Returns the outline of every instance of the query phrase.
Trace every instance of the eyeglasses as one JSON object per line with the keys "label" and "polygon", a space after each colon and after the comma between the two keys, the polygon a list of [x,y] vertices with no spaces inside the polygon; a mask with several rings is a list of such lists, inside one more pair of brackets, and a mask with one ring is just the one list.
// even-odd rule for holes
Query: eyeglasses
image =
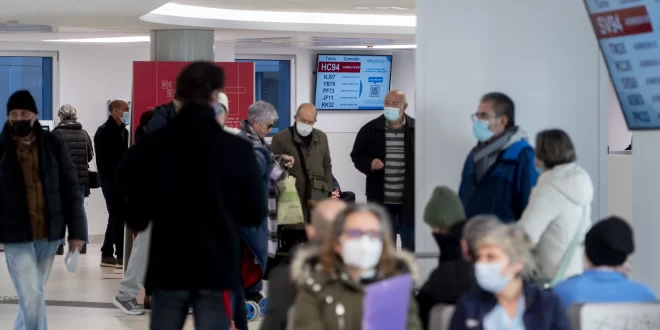
{"label": "eyeglasses", "polygon": [[360,238],[364,236],[374,239],[378,239],[382,237],[382,232],[373,230],[374,231],[363,231],[356,229],[351,229],[353,230],[348,230],[344,231],[344,234],[349,238]]}
{"label": "eyeglasses", "polygon": [[274,124],[268,124],[267,126],[267,130],[268,128],[269,130],[273,128],[274,126]]}
{"label": "eyeglasses", "polygon": [[471,114],[471,117],[472,121],[483,120],[489,120],[491,119],[489,115],[486,113],[474,113],[476,114]]}

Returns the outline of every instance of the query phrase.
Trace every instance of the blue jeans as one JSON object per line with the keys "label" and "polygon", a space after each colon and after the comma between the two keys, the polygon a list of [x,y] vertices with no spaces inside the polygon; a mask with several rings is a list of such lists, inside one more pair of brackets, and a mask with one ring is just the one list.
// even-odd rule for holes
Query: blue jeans
{"label": "blue jeans", "polygon": [[398,204],[385,204],[385,206],[390,215],[392,223],[392,228],[393,242],[396,244],[397,233],[401,238],[402,248],[410,252],[415,252],[415,236],[414,219],[402,219],[402,205]]}
{"label": "blue jeans", "polygon": [[[84,186],[81,186],[82,205],[83,209],[83,213],[85,221],[85,243],[89,245],[88,236],[88,221],[86,216],[85,203],[85,194],[86,190]],[[66,237],[61,240],[60,245],[64,246],[65,245]]]}
{"label": "blue jeans", "polygon": [[5,251],[7,266],[13,283],[17,293],[19,304],[19,309],[14,328],[16,330],[47,330],[46,311],[44,289],[51,270],[55,255],[59,245],[58,241],[50,242],[46,239],[33,242],[14,244],[5,244]]}
{"label": "blue jeans", "polygon": [[103,245],[101,249],[102,257],[114,257],[115,253],[117,259],[123,259],[124,237],[124,228],[125,220],[124,216],[126,199],[120,189],[115,186],[113,181],[102,181],[102,190],[109,215],[108,222],[106,229],[104,241]]}
{"label": "blue jeans", "polygon": [[[195,291],[178,291],[154,290],[152,296],[152,308],[150,325],[150,329],[155,330],[181,330],[183,327],[188,314],[189,307],[193,307],[193,312],[195,329],[204,330],[229,329],[232,316],[227,315],[226,308],[225,292],[205,290]],[[229,293],[229,310],[233,304],[233,294]]]}

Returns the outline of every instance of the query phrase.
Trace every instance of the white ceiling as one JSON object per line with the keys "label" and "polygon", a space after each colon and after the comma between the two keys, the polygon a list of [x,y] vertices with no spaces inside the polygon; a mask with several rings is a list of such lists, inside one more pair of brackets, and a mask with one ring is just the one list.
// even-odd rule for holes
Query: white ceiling
{"label": "white ceiling", "polygon": [[[20,23],[52,25],[55,29],[53,33],[0,33],[0,41],[27,42],[55,39],[96,38],[141,35],[147,35],[149,30],[169,28],[183,28],[190,27],[215,29],[217,43],[234,42],[241,45],[252,46],[285,47],[301,47],[308,48],[338,45],[402,44],[414,44],[414,35],[409,28],[404,34],[399,30],[379,29],[349,25],[319,26],[309,29],[296,27],[283,29],[281,23],[276,27],[257,23],[217,20],[203,20],[179,18],[173,16],[155,19],[143,19],[145,15],[167,3],[167,0],[0,0],[0,23],[14,20]],[[180,4],[229,9],[272,11],[290,11],[367,14],[414,15],[414,0],[232,0],[177,0]]]}

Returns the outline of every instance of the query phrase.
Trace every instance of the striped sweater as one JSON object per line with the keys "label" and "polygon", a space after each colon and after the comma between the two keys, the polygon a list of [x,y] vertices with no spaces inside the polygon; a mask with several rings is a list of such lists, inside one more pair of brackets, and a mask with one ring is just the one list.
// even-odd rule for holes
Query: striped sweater
{"label": "striped sweater", "polygon": [[405,124],[398,128],[394,128],[390,126],[389,122],[386,122],[385,135],[386,153],[384,164],[385,177],[384,190],[384,200],[385,204],[402,204],[403,198],[405,175],[406,166],[405,153]]}

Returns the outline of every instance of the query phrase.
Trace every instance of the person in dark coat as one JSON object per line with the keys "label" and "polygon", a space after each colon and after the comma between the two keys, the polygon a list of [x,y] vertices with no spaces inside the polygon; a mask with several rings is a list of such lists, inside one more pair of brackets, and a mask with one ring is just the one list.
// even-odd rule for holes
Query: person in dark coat
{"label": "person in dark coat", "polygon": [[65,228],[68,229],[69,250],[74,251],[83,248],[86,233],[81,191],[75,168],[64,141],[58,136],[43,130],[37,119],[38,109],[32,96],[27,90],[20,90],[11,95],[7,104],[7,120],[0,135],[0,195],[2,199],[0,211],[0,243],[4,243],[7,267],[18,296],[19,310],[14,329],[45,329],[47,325],[44,293],[46,284],[60,241],[65,236]]}
{"label": "person in dark coat", "polygon": [[415,142],[414,138],[415,120],[404,113],[408,106],[405,94],[399,90],[392,90],[386,95],[383,115],[366,124],[359,130],[350,155],[356,169],[366,175],[366,196],[368,201],[385,205],[392,219],[394,240],[395,243],[397,234],[401,236],[402,248],[414,252],[415,248],[414,209],[415,187]]}
{"label": "person in dark coat", "polygon": [[[87,229],[88,227],[86,213],[84,207],[84,198],[90,196],[89,175],[89,163],[94,157],[93,145],[88,134],[77,120],[77,110],[69,104],[65,104],[58,109],[58,116],[61,122],[53,129],[53,134],[58,136],[66,143],[74,165],[75,166],[80,186],[81,193],[83,197],[83,212],[85,216],[85,223]],[[65,244],[64,238],[57,252],[58,256],[63,254],[63,247]],[[85,240],[85,244],[89,244],[87,231],[86,230]],[[86,253],[86,245],[80,251],[81,255]]]}
{"label": "person in dark coat", "polygon": [[[214,106],[225,81],[224,70],[210,62],[194,62],[183,69],[177,80],[176,97],[182,104],[181,110],[167,127],[147,136],[132,148],[127,157],[134,160],[134,166],[130,166],[126,188],[128,212],[127,225],[138,233],[152,223],[152,232],[146,283],[152,290],[151,329],[182,329],[188,313],[188,307],[192,306],[197,329],[227,329],[234,315],[229,315],[236,290],[240,285],[240,227],[259,226],[267,214],[264,188],[259,176],[252,145],[244,139],[225,132],[215,120]],[[172,260],[177,260],[176,268],[171,267]],[[176,242],[178,248],[172,249],[172,242]]]}
{"label": "person in dark coat", "polygon": [[[282,259],[278,265],[269,273],[269,303],[266,316],[261,326],[261,330],[286,330],[288,321],[288,311],[293,305],[296,295],[297,289],[291,275],[291,263],[295,257],[295,252],[304,245],[299,245],[293,253]],[[306,246],[313,246],[320,247],[330,235],[332,225],[338,214],[346,208],[347,204],[338,199],[328,199],[317,204],[312,213],[311,218],[311,223],[305,226],[305,231],[309,242]]]}
{"label": "person in dark coat", "polygon": [[96,152],[98,173],[102,182],[102,190],[109,215],[104,241],[101,251],[102,255],[101,266],[123,268],[123,255],[125,210],[125,197],[122,191],[116,188],[114,181],[114,174],[119,164],[124,157],[129,145],[129,133],[125,124],[128,120],[129,112],[129,104],[123,100],[114,100],[108,105],[109,115],[107,121],[98,128],[94,138],[94,143]]}
{"label": "person in dark coat", "polygon": [[154,110],[149,110],[145,112],[140,116],[139,126],[136,128],[135,135],[135,143],[139,142],[141,138],[145,135],[149,122],[150,122],[154,115]]}
{"label": "person in dark coat", "polygon": [[456,305],[449,329],[454,330],[483,329],[514,329],[555,330],[571,330],[566,312],[557,296],[525,280],[535,268],[534,260],[531,249],[532,245],[527,235],[521,227],[515,224],[500,224],[476,242],[475,278],[479,286],[461,297]]}

